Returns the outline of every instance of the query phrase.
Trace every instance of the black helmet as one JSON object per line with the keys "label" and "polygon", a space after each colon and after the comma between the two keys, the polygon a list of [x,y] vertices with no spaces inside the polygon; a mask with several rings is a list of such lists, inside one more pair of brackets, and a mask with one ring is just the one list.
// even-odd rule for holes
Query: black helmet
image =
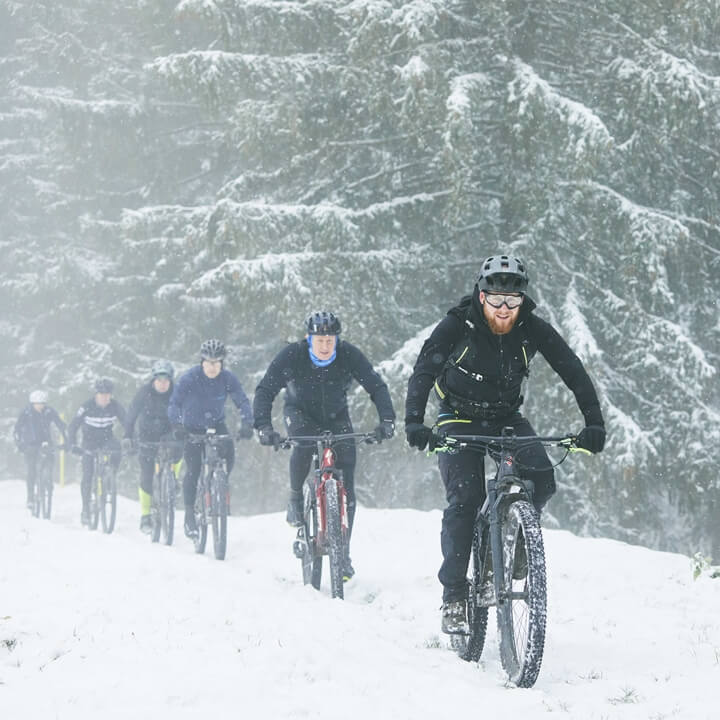
{"label": "black helmet", "polygon": [[163,360],[158,360],[152,365],[151,372],[152,379],[154,379],[160,376],[166,376],[172,380],[174,376],[174,367],[169,361]]}
{"label": "black helmet", "polygon": [[215,360],[220,359],[224,359],[226,355],[226,347],[220,340],[212,338],[214,339],[209,339],[203,342],[200,349],[200,355],[202,360],[210,359]]}
{"label": "black helmet", "polygon": [[338,318],[332,312],[326,311],[318,311],[309,315],[306,321],[306,330],[309,335],[339,335],[341,332],[341,324]]}
{"label": "black helmet", "polygon": [[529,280],[524,264],[519,258],[503,255],[497,255],[486,258],[482,265],[476,283],[479,289],[488,292],[516,292],[525,293]]}
{"label": "black helmet", "polygon": [[94,389],[96,393],[112,393],[114,389],[114,385],[112,380],[108,378],[100,378],[95,381],[94,385]]}

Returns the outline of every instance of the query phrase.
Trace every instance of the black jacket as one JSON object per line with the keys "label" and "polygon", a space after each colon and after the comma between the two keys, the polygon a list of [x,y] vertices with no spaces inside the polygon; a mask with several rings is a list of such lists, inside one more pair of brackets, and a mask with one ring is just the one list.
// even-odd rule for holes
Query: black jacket
{"label": "black jacket", "polygon": [[19,449],[23,451],[30,448],[38,447],[44,442],[51,442],[51,424],[54,423],[64,438],[66,429],[65,424],[54,409],[46,405],[41,412],[37,412],[29,403],[21,412],[14,427],[14,438]]}
{"label": "black jacket", "polygon": [[113,437],[113,428],[116,422],[124,423],[126,414],[122,405],[114,397],[106,407],[100,409],[93,397],[82,405],[68,427],[68,442],[72,445],[76,445],[76,437],[78,429],[82,428],[82,446],[86,449],[96,449],[105,446]]}
{"label": "black jacket", "polygon": [[140,440],[155,442],[172,430],[168,414],[168,407],[173,390],[172,382],[168,391],[164,393],[156,392],[152,381],[138,389],[128,410],[124,425],[125,429],[125,436],[130,438],[134,435],[136,421],[138,426],[138,435]]}
{"label": "black jacket", "polygon": [[423,422],[429,392],[434,385],[442,402],[449,407],[462,406],[462,400],[470,401],[473,407],[485,408],[499,418],[515,411],[522,402],[522,382],[529,372],[529,364],[536,352],[540,352],[574,394],[587,425],[604,425],[596,390],[579,358],[550,324],[533,314],[535,303],[526,296],[515,325],[507,335],[496,335],[491,331],[476,296],[465,296],[435,328],[422,347],[408,385],[405,423]]}
{"label": "black jacket", "polygon": [[336,359],[326,367],[317,367],[311,362],[307,339],[287,346],[273,359],[265,375],[256,388],[254,399],[254,427],[259,429],[271,425],[272,403],[279,391],[285,387],[285,408],[295,408],[322,427],[348,415],[347,393],[354,379],[367,391],[376,407],[381,420],[394,420],[395,414],[387,386],[361,351],[349,342],[338,340]]}

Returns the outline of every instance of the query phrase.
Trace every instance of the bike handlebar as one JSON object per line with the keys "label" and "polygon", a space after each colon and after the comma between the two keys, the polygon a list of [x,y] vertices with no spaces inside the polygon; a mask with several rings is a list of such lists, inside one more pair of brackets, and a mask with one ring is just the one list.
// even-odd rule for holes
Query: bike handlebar
{"label": "bike handlebar", "polygon": [[325,431],[319,435],[296,436],[289,436],[285,438],[279,438],[276,448],[289,449],[298,445],[307,445],[321,442],[326,446],[331,446],[337,442],[353,440],[363,442],[367,444],[380,444],[382,440],[375,431],[359,433],[343,433],[335,434],[329,431]]}
{"label": "bike handlebar", "polygon": [[548,446],[562,447],[569,452],[590,452],[576,445],[577,436],[572,434],[557,436],[519,436],[512,434],[497,436],[450,434],[439,436],[433,451],[440,451],[465,448],[487,449],[492,445],[496,445],[500,448],[518,449],[529,445],[538,443]]}

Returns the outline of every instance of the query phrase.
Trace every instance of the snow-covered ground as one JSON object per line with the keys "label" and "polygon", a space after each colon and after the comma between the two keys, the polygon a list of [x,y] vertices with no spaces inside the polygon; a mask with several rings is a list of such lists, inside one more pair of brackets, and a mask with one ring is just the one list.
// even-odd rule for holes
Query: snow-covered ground
{"label": "snow-covered ground", "polygon": [[158,720],[196,717],[393,719],[446,718],[541,718],[550,713],[584,720],[610,718],[695,720],[717,718],[720,677],[720,581],[704,577],[693,582],[690,558],[601,539],[580,539],[566,532],[548,531],[549,613],[545,658],[537,686],[527,691],[506,686],[499,661],[492,613],[488,643],[480,665],[460,662],[439,632],[440,589],[435,576],[439,560],[440,512],[359,510],[353,556],[358,575],[347,585],[344,603],[304,587],[291,548],[293,535],[280,514],[230,518],[227,560],[195,555],[189,542],[180,535],[172,547],[153,545],[138,531],[138,504],[121,498],[116,532],[109,536],[80,527],[79,492],[76,485],[56,489],[54,516],[50,522],[31,518],[23,506],[24,484],[7,480],[0,487],[0,716],[8,719],[125,718]]}

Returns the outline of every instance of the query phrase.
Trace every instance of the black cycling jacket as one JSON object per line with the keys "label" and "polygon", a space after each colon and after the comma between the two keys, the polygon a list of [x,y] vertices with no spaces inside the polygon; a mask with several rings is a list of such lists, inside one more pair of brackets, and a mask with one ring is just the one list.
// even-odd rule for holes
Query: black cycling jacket
{"label": "black cycling jacket", "polygon": [[422,347],[409,382],[406,403],[405,423],[423,423],[428,394],[434,385],[441,400],[450,407],[465,400],[478,407],[485,407],[497,417],[514,412],[522,402],[522,382],[528,373],[529,364],[536,352],[540,352],[573,393],[587,425],[604,425],[603,418],[594,386],[579,358],[550,324],[533,314],[535,303],[526,296],[515,325],[507,335],[497,335],[492,332],[482,312],[482,306],[466,295],[435,328]]}
{"label": "black cycling jacket", "polygon": [[254,415],[254,427],[258,429],[271,425],[272,405],[274,399],[281,389],[286,388],[285,407],[298,409],[307,417],[323,427],[348,414],[347,393],[354,379],[367,391],[376,407],[381,420],[395,420],[395,414],[387,386],[362,352],[349,342],[338,340],[336,359],[326,367],[316,367],[310,359],[307,339],[287,346],[273,359],[265,375],[255,390],[253,411]]}
{"label": "black cycling jacket", "polygon": [[168,415],[168,407],[173,389],[172,381],[168,392],[160,393],[155,390],[152,380],[139,389],[130,405],[125,422],[125,436],[130,438],[134,436],[136,422],[138,426],[138,439],[154,442],[170,432],[172,428]]}

